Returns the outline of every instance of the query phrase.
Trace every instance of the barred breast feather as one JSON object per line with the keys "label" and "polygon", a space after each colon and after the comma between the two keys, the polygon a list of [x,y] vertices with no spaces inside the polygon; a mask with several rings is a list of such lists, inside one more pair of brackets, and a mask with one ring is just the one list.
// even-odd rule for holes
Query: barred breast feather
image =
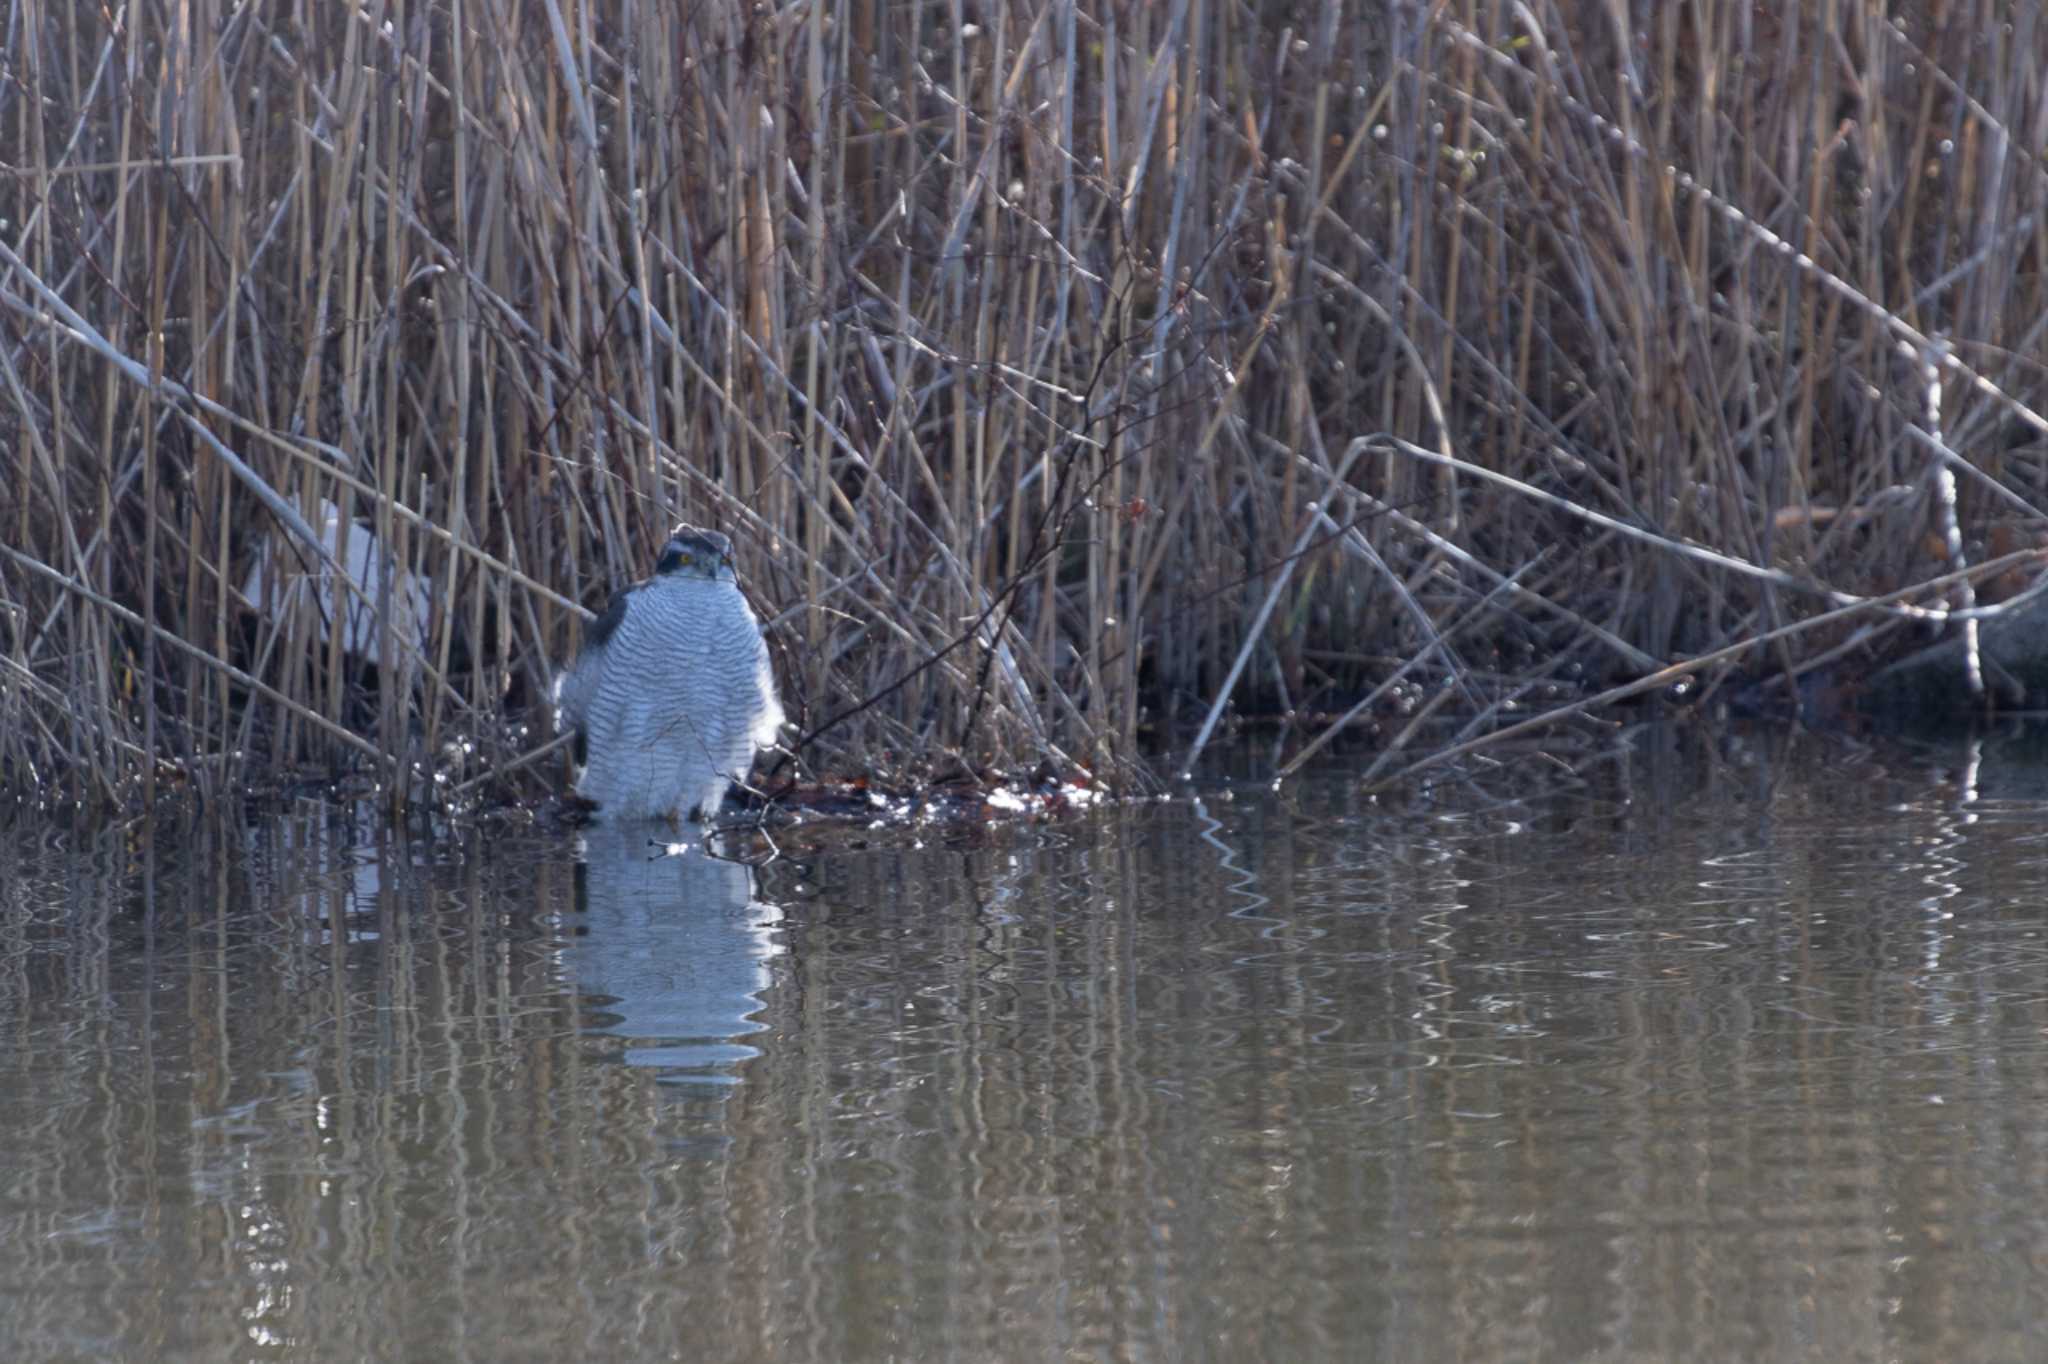
{"label": "barred breast feather", "polygon": [[783,720],[764,638],[744,596],[730,579],[670,575],[657,577],[621,593],[591,630],[583,652],[557,683],[556,698],[564,723],[580,731],[585,762],[577,792],[598,805],[600,817],[714,819],[731,782],[745,780],[757,748],[771,745]]}

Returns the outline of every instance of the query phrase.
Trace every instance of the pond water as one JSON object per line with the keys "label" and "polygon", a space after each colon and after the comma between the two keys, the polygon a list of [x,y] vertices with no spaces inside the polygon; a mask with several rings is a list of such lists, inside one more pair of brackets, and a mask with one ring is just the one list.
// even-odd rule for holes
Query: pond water
{"label": "pond water", "polygon": [[1274,796],[1258,785],[1111,807],[1073,820],[806,852],[800,835],[765,869],[703,855],[653,857],[644,836],[477,831],[406,841],[322,808],[254,825],[71,834],[20,826],[0,838],[0,1347],[7,1360],[1314,1360],[2040,1359],[2048,1294],[2048,755],[2026,734],[1885,750],[1840,741],[1645,731],[1623,756],[1574,774],[1538,754],[1447,775],[1392,804],[1374,803],[1340,763]]}

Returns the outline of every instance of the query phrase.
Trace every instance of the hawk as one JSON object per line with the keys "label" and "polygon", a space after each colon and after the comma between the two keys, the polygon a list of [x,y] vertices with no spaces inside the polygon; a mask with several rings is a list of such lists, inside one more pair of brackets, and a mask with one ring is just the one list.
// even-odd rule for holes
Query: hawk
{"label": "hawk", "polygon": [[731,783],[745,780],[756,749],[771,745],[784,718],[760,626],[739,588],[728,536],[683,526],[665,543],[652,577],[614,594],[602,616],[590,627],[575,662],[554,684],[559,723],[575,731],[579,795],[597,804],[600,817],[616,819],[685,818],[712,823]]}

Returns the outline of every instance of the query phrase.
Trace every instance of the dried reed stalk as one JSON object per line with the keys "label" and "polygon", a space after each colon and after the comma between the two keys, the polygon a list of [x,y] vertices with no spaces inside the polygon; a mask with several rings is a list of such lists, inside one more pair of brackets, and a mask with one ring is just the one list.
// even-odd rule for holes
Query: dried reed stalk
{"label": "dried reed stalk", "polygon": [[[1691,5],[1131,5],[1063,0],[793,6],[204,0],[167,7],[30,6],[0,32],[0,646],[0,784],[54,803],[144,804],[165,779],[223,796],[303,770],[367,772],[392,803],[494,799],[544,787],[544,686],[583,617],[683,519],[730,530],[771,632],[807,769],[895,773],[1075,766],[1132,783],[1183,721],[1241,706],[1347,715],[1395,678],[1482,738],[1503,725],[1502,687],[1574,664],[1622,690],[1685,670],[1868,665],[1885,611],[1939,620],[1997,546],[2040,541],[2048,195],[2038,111],[2048,103],[2048,27],[2039,4],[1964,0],[1933,20],[1835,0]],[[376,543],[375,569],[351,581],[322,525],[330,510]],[[1915,376],[1937,359],[1939,405]]]}

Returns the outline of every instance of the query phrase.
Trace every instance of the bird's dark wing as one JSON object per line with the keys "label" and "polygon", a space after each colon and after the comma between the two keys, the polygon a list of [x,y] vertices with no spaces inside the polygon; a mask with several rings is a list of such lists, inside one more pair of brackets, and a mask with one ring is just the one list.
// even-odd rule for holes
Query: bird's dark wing
{"label": "bird's dark wing", "polygon": [[590,627],[585,635],[582,648],[586,651],[606,645],[624,617],[628,595],[635,589],[627,588],[614,593],[604,611]]}

